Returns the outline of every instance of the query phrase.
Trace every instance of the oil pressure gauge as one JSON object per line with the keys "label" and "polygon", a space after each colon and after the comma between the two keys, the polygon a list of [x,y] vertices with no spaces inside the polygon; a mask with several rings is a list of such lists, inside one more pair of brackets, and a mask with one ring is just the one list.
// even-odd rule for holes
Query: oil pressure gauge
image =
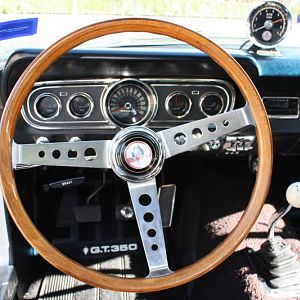
{"label": "oil pressure gauge", "polygon": [[287,7],[281,3],[273,1],[268,1],[253,9],[248,18],[248,20],[250,31],[250,39],[255,45],[265,49],[272,48],[276,45],[280,43],[285,37],[291,26],[291,14]]}

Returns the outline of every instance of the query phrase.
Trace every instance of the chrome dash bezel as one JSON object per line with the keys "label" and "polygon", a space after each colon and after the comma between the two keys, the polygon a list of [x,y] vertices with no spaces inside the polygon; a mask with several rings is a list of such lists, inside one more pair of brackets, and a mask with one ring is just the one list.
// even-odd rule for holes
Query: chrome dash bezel
{"label": "chrome dash bezel", "polygon": [[202,104],[203,106],[203,100],[204,102],[205,98],[211,95],[216,96],[221,100],[222,104],[220,111],[216,114],[215,115],[222,113],[227,111],[229,104],[227,100],[227,104],[225,107],[225,101],[224,99],[219,93],[215,92],[210,92],[210,91],[205,93],[199,98],[198,104],[200,111],[207,117],[215,116],[213,115],[207,114],[203,109]]}
{"label": "chrome dash bezel", "polygon": [[[87,119],[93,113],[94,109],[94,101],[91,96],[87,93],[83,92],[78,92],[73,94],[72,94],[67,101],[66,106],[67,111],[69,115],[73,118],[78,120]],[[90,107],[87,113],[83,116],[78,116],[73,113],[72,112],[70,106],[71,101],[77,96],[81,96],[85,98],[89,101],[90,105]]]}
{"label": "chrome dash bezel", "polygon": [[[62,108],[61,99],[60,101],[59,97],[52,93],[46,92],[48,93],[43,93],[38,96],[34,101],[33,106],[34,113],[42,120],[46,121],[51,120],[55,118],[60,115]],[[57,104],[57,110],[55,114],[51,117],[43,117],[38,111],[37,106],[38,102],[44,97],[52,97],[55,101]]]}
{"label": "chrome dash bezel", "polygon": [[[118,81],[110,85],[104,92],[100,102],[100,108],[103,115],[108,122],[110,124],[117,127],[121,128],[129,126],[135,126],[140,125],[145,126],[149,124],[155,116],[157,112],[158,107],[158,103],[157,96],[154,90],[150,85],[145,83],[144,81],[132,78],[127,78]],[[125,85],[128,84],[134,85],[143,90],[147,96],[148,106],[147,111],[145,115],[142,119],[137,122],[130,124],[123,123],[116,120],[109,111],[108,100],[109,102],[109,96],[112,91],[119,86]]]}
{"label": "chrome dash bezel", "polygon": [[[29,105],[29,99],[34,92],[38,89],[57,88],[79,87],[83,86],[88,87],[94,87],[96,86],[102,88],[99,101],[100,101],[100,113],[102,113],[101,108],[103,104],[104,96],[107,92],[107,89],[113,84],[115,84],[126,79],[114,78],[108,78],[104,79],[65,80],[41,81],[34,83],[34,88],[28,96],[22,107],[21,114],[25,122],[31,127],[40,130],[98,130],[100,129],[115,130],[119,127],[110,122],[103,116],[105,120],[89,120],[89,118],[83,119],[76,119],[64,121],[56,120],[52,122],[51,120],[40,120],[33,115]],[[150,86],[153,90],[158,102],[158,96],[155,87],[162,86],[174,85],[178,84],[178,86],[182,85],[187,86],[198,85],[210,87],[213,86],[221,89],[226,93],[226,97],[228,101],[228,105],[227,110],[232,110],[234,107],[236,99],[236,93],[235,89],[231,83],[222,79],[207,79],[203,78],[199,79],[183,78],[162,78],[142,77],[134,80],[142,81]],[[148,123],[143,125],[154,129],[169,128],[183,122],[189,122],[195,119],[188,120],[182,119],[158,120],[154,117]],[[94,112],[96,107],[97,99],[94,99],[95,103]]]}
{"label": "chrome dash bezel", "polygon": [[[170,93],[167,97],[165,101],[165,108],[169,115],[177,119],[181,119],[188,115],[192,107],[192,101],[190,97],[185,93],[181,91],[175,91],[171,93]],[[187,111],[182,115],[174,115],[171,111],[168,104],[173,96],[175,96],[176,95],[181,95],[185,96],[188,100],[189,106]]]}

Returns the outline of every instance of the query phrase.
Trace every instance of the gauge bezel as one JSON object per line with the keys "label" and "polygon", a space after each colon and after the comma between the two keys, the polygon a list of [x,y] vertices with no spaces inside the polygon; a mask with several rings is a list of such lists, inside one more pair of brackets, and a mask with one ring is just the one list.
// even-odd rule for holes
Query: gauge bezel
{"label": "gauge bezel", "polygon": [[[207,117],[209,117],[217,115],[225,111],[227,111],[228,107],[226,107],[225,106],[225,101],[221,94],[217,93],[219,92],[213,92],[209,91],[205,93],[200,97],[198,102],[200,111]],[[203,102],[207,96],[212,96],[210,95],[216,96],[221,100],[222,104],[221,108],[217,114],[212,115],[205,113],[202,106]],[[228,106],[228,104],[226,105]]]}
{"label": "gauge bezel", "polygon": [[[103,96],[100,100],[100,105],[101,111],[103,115],[110,125],[116,126],[121,128],[129,126],[133,126],[140,125],[145,126],[153,119],[157,112],[158,106],[157,96],[153,88],[149,85],[140,80],[128,78],[129,79],[124,79],[116,82],[109,87],[105,92]],[[137,122],[130,124],[125,123],[121,122],[114,118],[112,114],[109,110],[109,104],[110,96],[115,89],[128,85],[128,84],[136,86],[140,89],[146,94],[147,98],[148,105],[146,113],[142,119]]]}
{"label": "gauge bezel", "polygon": [[[177,91],[170,93],[167,97],[165,101],[165,108],[168,113],[168,114],[177,119],[181,119],[188,115],[191,109],[192,105],[192,101],[189,96],[185,93],[180,91]],[[168,104],[172,97],[176,95],[182,95],[186,97],[187,98],[189,103],[187,104],[189,105],[188,109],[184,115],[180,115],[180,116],[173,114],[170,109]]]}
{"label": "gauge bezel", "polygon": [[[34,101],[33,106],[34,113],[41,119],[46,121],[47,120],[51,120],[55,118],[60,115],[62,109],[62,105],[60,100],[58,96],[52,93],[41,93],[43,94],[38,95]],[[56,102],[58,106],[57,105],[57,110],[55,114],[51,117],[44,117],[39,113],[37,108],[37,104],[40,100],[41,98],[49,96],[50,97],[52,97]]]}
{"label": "gauge bezel", "polygon": [[[78,92],[73,94],[72,94],[67,101],[66,108],[68,113],[72,118],[77,119],[85,119],[89,117],[92,113],[94,110],[94,101],[90,95],[86,93],[82,92]],[[87,113],[83,116],[78,116],[73,113],[70,107],[70,104],[73,99],[78,96],[81,96],[86,98],[89,102],[90,104],[90,108]]]}
{"label": "gauge bezel", "polygon": [[[282,42],[285,38],[288,32],[291,30],[292,16],[288,8],[283,4],[279,2],[275,1],[266,1],[263,3],[258,5],[252,9],[247,19],[248,28],[249,32],[249,36],[250,42],[259,47],[263,49],[271,49]],[[277,9],[281,11],[284,15],[287,23],[285,32],[279,40],[274,43],[263,43],[257,40],[253,34],[252,29],[252,21],[255,15],[260,11],[269,7],[272,9]]]}

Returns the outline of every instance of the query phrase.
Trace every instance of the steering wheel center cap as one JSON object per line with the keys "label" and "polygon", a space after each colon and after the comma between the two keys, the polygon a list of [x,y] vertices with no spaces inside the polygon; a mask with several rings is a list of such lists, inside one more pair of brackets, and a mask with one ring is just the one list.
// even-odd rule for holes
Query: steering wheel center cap
{"label": "steering wheel center cap", "polygon": [[126,146],[124,153],[124,159],[127,165],[131,168],[137,170],[145,169],[146,168],[150,165],[153,158],[153,154],[151,148],[146,142],[137,140],[130,143]]}
{"label": "steering wheel center cap", "polygon": [[148,128],[135,126],[133,127],[129,127],[122,130],[116,135],[112,141],[109,154],[109,159],[113,170],[118,176],[124,180],[132,182],[140,182],[149,180],[153,178],[161,171],[165,157],[165,153],[163,144],[160,138],[155,132]]}

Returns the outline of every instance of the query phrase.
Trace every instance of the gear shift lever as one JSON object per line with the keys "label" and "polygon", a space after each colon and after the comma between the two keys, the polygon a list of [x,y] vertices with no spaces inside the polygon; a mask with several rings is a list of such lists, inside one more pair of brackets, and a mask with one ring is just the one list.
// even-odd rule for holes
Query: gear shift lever
{"label": "gear shift lever", "polygon": [[266,272],[266,279],[271,287],[276,289],[279,292],[292,293],[296,291],[300,293],[300,262],[298,258],[298,255],[291,250],[291,246],[284,241],[281,237],[275,235],[274,233],[276,225],[280,219],[288,213],[292,207],[300,208],[300,182],[296,182],[289,186],[286,192],[286,198],[289,205],[284,210],[284,208],[274,214],[270,222],[270,226],[267,241],[262,244],[259,253],[263,260],[263,267]]}
{"label": "gear shift lever", "polygon": [[292,184],[288,187],[288,188],[286,192],[286,196],[288,203],[292,206],[296,208],[300,208],[300,182],[296,182]]}
{"label": "gear shift lever", "polygon": [[277,212],[271,220],[270,224],[271,223],[269,231],[268,240],[273,241],[274,241],[274,233],[277,222],[282,218],[289,212],[292,207],[299,208],[300,208],[300,182],[295,182],[289,186],[286,192],[286,196],[287,202],[290,204],[285,209],[283,208]]}

